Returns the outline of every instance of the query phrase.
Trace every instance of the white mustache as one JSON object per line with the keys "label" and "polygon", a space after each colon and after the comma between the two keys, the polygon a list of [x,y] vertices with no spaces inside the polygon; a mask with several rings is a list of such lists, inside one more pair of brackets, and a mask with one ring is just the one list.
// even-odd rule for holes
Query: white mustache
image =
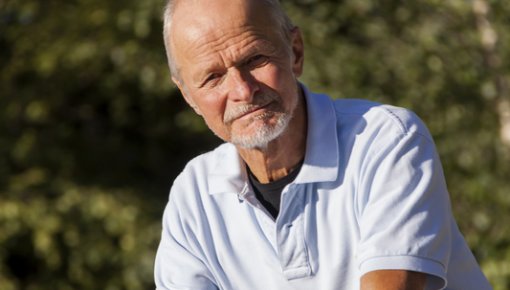
{"label": "white mustache", "polygon": [[252,103],[248,104],[242,104],[232,108],[225,112],[223,123],[227,124],[244,115],[249,112],[254,111],[269,104],[270,103],[276,100],[278,100],[278,96],[271,94],[260,94],[262,95],[255,96]]}

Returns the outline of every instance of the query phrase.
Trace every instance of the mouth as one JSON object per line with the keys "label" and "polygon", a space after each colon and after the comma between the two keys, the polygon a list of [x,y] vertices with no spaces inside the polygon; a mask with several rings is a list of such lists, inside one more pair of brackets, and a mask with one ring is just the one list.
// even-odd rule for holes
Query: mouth
{"label": "mouth", "polygon": [[242,114],[237,118],[235,119],[241,119],[247,116],[257,112],[266,108],[272,103],[270,102],[266,104],[261,106],[256,106],[258,107],[253,108]]}
{"label": "mouth", "polygon": [[273,102],[271,101],[265,104],[261,105],[250,105],[245,107],[241,107],[237,113],[227,117],[225,123],[232,123],[233,121],[241,119],[246,118],[251,115],[256,113],[261,110],[263,110],[270,106]]}

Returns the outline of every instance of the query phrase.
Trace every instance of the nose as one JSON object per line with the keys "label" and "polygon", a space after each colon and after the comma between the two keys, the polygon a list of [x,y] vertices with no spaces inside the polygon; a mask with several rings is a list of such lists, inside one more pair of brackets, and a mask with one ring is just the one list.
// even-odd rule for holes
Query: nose
{"label": "nose", "polygon": [[251,103],[255,94],[259,89],[256,79],[249,73],[235,67],[230,69],[227,83],[228,97],[231,101],[238,102],[242,102]]}

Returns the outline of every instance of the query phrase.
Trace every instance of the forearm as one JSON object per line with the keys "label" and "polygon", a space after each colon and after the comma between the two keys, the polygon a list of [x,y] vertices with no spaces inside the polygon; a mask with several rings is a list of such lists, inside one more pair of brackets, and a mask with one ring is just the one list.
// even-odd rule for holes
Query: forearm
{"label": "forearm", "polygon": [[417,272],[401,270],[380,270],[367,273],[361,277],[361,290],[424,290],[426,283],[426,274]]}

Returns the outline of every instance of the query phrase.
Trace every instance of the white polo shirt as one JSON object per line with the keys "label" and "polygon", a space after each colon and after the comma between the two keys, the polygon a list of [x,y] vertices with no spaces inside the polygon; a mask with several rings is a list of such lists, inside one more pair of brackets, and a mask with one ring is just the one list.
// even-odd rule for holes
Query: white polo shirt
{"label": "white polo shirt", "polygon": [[258,201],[248,181],[245,165],[232,144],[225,144],[190,161],[174,182],[163,218],[163,230],[155,266],[155,279],[158,290],[171,289],[244,289],[279,290],[291,289],[348,290],[359,289],[360,277],[370,271],[384,269],[403,269],[428,273],[427,289],[478,290],[491,289],[464,240],[452,216],[449,199],[440,162],[430,135],[426,128],[415,115],[407,110],[361,100],[332,100],[327,96],[305,92],[309,119],[306,153],[303,165],[295,181],[287,185],[282,192],[280,212],[275,221]]}

